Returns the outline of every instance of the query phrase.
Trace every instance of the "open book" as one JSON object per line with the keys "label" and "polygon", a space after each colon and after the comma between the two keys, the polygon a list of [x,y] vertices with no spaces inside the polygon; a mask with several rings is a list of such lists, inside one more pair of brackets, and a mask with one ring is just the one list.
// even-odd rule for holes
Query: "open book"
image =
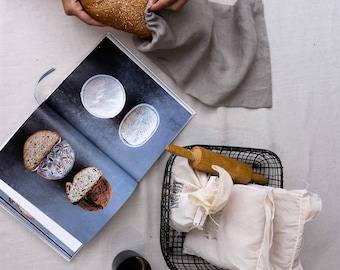
{"label": "open book", "polygon": [[[136,188],[137,184],[163,152],[165,148],[177,135],[194,115],[194,111],[175,95],[149,70],[109,32],[98,44],[57,88],[33,113],[2,148],[0,152],[0,201],[2,206],[30,228],[68,260],[72,259],[77,252],[94,237],[97,232],[105,225],[127,200]],[[39,130],[52,130],[57,132],[71,145],[75,155],[75,163],[66,177],[59,180],[46,180],[36,173],[25,169],[23,162],[23,144],[29,136]],[[65,192],[65,183],[70,182],[77,172],[88,166],[94,166],[100,169],[112,186],[112,196],[107,206],[100,211],[90,212],[70,203]],[[81,94],[88,80],[97,76],[113,78],[120,83],[125,92],[123,106],[116,116],[105,118],[96,116],[86,106]],[[142,139],[137,136],[139,124],[133,122],[139,119],[137,109],[142,104],[155,117],[151,132],[143,134]],[[130,132],[123,131],[130,126]],[[132,129],[130,125],[135,125]]]}

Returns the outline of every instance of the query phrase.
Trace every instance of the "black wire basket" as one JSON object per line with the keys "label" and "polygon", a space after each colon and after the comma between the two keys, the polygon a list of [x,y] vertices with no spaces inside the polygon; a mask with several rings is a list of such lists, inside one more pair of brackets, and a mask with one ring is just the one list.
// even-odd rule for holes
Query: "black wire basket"
{"label": "black wire basket", "polygon": [[[214,270],[223,270],[215,266],[198,257],[184,254],[182,251],[185,238],[185,233],[178,232],[171,228],[169,224],[170,218],[170,200],[171,196],[170,192],[172,166],[177,156],[171,155],[168,160],[166,166],[163,184],[161,203],[161,218],[160,237],[161,249],[166,263],[171,270]],[[197,145],[199,146],[240,161],[249,165],[253,168],[253,172],[262,175],[268,179],[268,186],[279,188],[283,188],[283,168],[280,160],[276,154],[268,150],[248,148],[221,146],[217,146]],[[190,146],[186,146],[187,149],[192,149],[194,145]]]}

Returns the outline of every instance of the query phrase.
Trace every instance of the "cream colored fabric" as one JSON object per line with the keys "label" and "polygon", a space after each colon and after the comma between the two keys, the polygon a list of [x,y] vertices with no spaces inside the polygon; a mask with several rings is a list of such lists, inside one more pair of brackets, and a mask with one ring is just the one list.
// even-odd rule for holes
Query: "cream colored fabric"
{"label": "cream colored fabric", "polygon": [[177,157],[172,169],[171,185],[170,225],[176,230],[182,232],[187,232],[195,228],[201,229],[207,217],[221,210],[227,203],[233,186],[233,182],[229,174],[222,168],[215,166],[214,167],[219,173],[219,177],[213,176],[209,177],[206,173],[191,169],[186,158]]}
{"label": "cream colored fabric", "polygon": [[300,261],[300,257],[302,252],[304,236],[304,229],[305,223],[313,219],[321,210],[322,204],[319,196],[306,190],[297,190],[289,191],[282,189],[275,189],[274,192],[275,208],[274,229],[273,244],[270,253],[270,261],[274,269],[297,270],[302,270],[303,268]]}
{"label": "cream colored fabric", "polygon": [[[255,185],[241,186],[235,185],[230,198],[229,202],[222,211],[221,217],[215,219],[221,220],[219,228],[212,224],[213,229],[207,226],[203,233],[196,230],[187,234],[184,246],[184,251],[190,254],[197,255],[218,266],[225,267],[231,269],[260,269],[289,270],[303,270],[300,260],[304,239],[304,229],[305,223],[311,220],[321,212],[322,204],[320,197],[316,194],[305,190],[295,190],[289,191],[284,189],[265,187]],[[262,206],[259,200],[268,191],[273,204],[270,216],[266,211],[261,212]],[[270,234],[265,226],[263,230],[255,226],[250,228],[250,226],[269,222],[268,219],[273,221],[270,225]],[[258,258],[256,267],[250,255],[253,251],[258,251]],[[211,231],[217,230],[216,237],[210,237]],[[259,245],[262,234],[264,237],[262,243]],[[248,207],[243,204],[247,203]]]}
{"label": "cream colored fabric", "polygon": [[190,254],[198,256],[217,266],[231,270],[236,269],[254,269],[262,270],[273,269],[269,262],[269,249],[272,242],[274,207],[274,200],[272,190],[252,185],[234,185],[227,205],[219,212],[213,215],[214,222],[210,221],[205,224],[203,231],[193,230],[186,234],[184,245],[184,252]]}

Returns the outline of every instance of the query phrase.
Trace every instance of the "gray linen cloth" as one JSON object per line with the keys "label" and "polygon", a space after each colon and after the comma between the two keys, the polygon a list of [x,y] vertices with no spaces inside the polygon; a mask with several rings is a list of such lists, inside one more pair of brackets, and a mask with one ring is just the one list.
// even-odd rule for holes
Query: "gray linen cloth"
{"label": "gray linen cloth", "polygon": [[152,32],[152,39],[147,40],[136,37],[134,41],[136,48],[147,56],[168,75],[173,79],[181,90],[208,105],[215,106],[256,108],[271,107],[272,102],[270,54],[265,22],[263,4],[261,0],[239,0],[233,5],[228,5],[211,2],[207,0],[189,0],[185,6],[179,11],[175,12],[163,10],[156,13],[146,9],[146,19],[148,27]]}

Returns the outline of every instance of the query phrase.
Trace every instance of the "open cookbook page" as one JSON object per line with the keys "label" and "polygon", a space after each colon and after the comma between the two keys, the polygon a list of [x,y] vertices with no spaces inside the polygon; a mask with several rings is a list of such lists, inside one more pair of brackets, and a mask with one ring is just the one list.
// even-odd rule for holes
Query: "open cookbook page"
{"label": "open cookbook page", "polygon": [[[132,55],[128,55],[124,47],[109,33],[98,45],[64,81],[46,102],[51,108],[67,120],[115,162],[134,178],[139,181],[163,152],[167,144],[171,142],[193,116],[194,112],[168,89]],[[95,94],[102,85],[110,84],[110,80],[116,87],[121,89],[123,93],[117,94],[117,99],[121,98],[123,101],[118,105],[101,97],[90,95],[91,87],[96,87]],[[109,112],[115,106],[120,107],[111,111],[114,117],[103,115],[102,112]],[[87,90],[90,101],[84,102]],[[101,95],[106,96],[106,92],[102,90]],[[81,96],[82,91],[86,93]]]}
{"label": "open cookbook page", "polygon": [[[156,78],[130,55],[109,33],[33,113],[2,148],[0,152],[0,204],[26,225],[67,259],[71,260],[81,247],[90,241],[127,200],[133,192],[141,179],[163,152],[167,144],[171,142],[193,116],[194,112],[175,96]],[[33,134],[41,130],[55,131],[61,136],[61,142],[67,142],[74,152],[74,162],[69,172],[59,180],[46,180],[39,171],[29,171],[24,163],[23,155],[25,142]],[[66,183],[71,183],[75,175],[83,169],[92,166],[99,169],[107,180],[112,191],[103,208],[97,211],[91,211],[75,203],[71,203],[67,194]]]}

